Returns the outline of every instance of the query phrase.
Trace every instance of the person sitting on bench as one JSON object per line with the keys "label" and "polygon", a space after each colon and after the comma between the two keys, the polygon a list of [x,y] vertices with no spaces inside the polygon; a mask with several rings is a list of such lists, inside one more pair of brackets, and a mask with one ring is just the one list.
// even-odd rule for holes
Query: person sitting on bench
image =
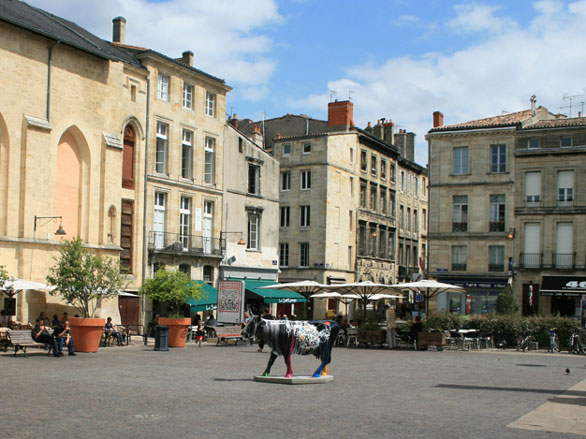
{"label": "person sitting on bench", "polygon": [[70,334],[70,329],[69,322],[70,321],[66,320],[61,323],[59,327],[56,327],[54,331],[54,335],[57,339],[59,348],[59,353],[62,357],[63,353],[63,347],[67,345],[68,351],[69,356],[75,356],[74,342]]}
{"label": "person sitting on bench", "polygon": [[117,327],[112,324],[112,318],[108,317],[105,325],[105,329],[108,336],[112,338],[112,337],[116,337],[118,346],[124,346],[123,336],[122,335],[118,329]]}
{"label": "person sitting on bench", "polygon": [[51,345],[53,352],[53,357],[60,357],[59,353],[58,344],[57,340],[55,336],[51,335],[45,326],[43,318],[39,317],[36,321],[35,325],[31,331],[31,336],[34,341],[38,343],[47,344]]}

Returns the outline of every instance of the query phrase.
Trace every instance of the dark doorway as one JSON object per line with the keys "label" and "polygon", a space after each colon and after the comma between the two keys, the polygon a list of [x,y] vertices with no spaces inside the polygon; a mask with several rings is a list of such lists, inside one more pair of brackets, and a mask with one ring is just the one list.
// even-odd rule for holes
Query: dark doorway
{"label": "dark doorway", "polygon": [[575,300],[573,297],[552,297],[551,311],[554,316],[558,314],[563,317],[566,316],[570,316],[570,317],[575,315],[575,307],[576,309]]}
{"label": "dark doorway", "polygon": [[119,296],[119,308],[121,319],[121,324],[125,326],[130,325],[138,325],[139,311],[139,297]]}

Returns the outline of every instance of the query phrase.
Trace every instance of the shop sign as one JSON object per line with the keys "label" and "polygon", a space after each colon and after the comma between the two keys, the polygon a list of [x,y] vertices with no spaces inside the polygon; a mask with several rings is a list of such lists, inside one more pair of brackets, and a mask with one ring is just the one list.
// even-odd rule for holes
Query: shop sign
{"label": "shop sign", "polygon": [[564,296],[569,297],[579,297],[586,293],[586,277],[578,276],[543,276],[540,292],[540,295],[545,296],[555,296],[560,297]]}

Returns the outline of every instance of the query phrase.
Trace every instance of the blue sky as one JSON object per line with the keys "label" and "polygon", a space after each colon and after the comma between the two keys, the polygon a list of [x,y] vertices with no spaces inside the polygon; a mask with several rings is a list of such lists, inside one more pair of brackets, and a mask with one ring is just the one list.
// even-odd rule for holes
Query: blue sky
{"label": "blue sky", "polygon": [[586,44],[586,0],[495,1],[405,0],[113,0],[90,1],[68,0],[29,0],[28,3],[73,21],[105,39],[111,39],[112,18],[121,15],[128,19],[126,43],[153,48],[173,57],[180,57],[184,50],[194,50],[196,67],[223,79],[235,89],[228,95],[227,112],[256,120],[281,116],[287,113],[304,114],[321,119],[327,119],[327,104],[332,96],[340,100],[351,97],[354,104],[354,121],[360,128],[383,117],[394,121],[397,126],[417,134],[416,162],[427,164],[427,147],[424,135],[431,126],[433,110],[444,112],[445,123],[456,123],[529,108],[529,97],[536,93],[538,102],[553,112],[569,113],[567,96],[580,95],[572,99],[574,117],[585,100]]}

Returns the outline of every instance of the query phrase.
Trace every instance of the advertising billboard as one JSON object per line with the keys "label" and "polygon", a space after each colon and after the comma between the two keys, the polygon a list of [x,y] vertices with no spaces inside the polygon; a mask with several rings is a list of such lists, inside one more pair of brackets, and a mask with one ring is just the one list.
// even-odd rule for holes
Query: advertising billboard
{"label": "advertising billboard", "polygon": [[224,323],[239,324],[243,321],[245,285],[244,281],[220,281],[218,289],[217,322]]}

